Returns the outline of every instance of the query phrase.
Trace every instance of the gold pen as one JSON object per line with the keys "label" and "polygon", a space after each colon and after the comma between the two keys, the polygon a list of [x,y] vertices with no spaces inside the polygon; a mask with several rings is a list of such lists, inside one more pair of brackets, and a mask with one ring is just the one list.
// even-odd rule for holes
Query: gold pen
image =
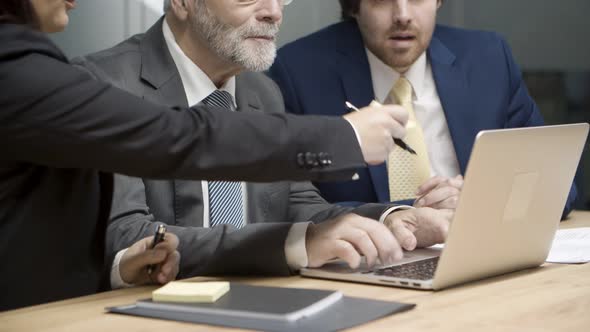
{"label": "gold pen", "polygon": [[[417,153],[407,144],[402,140],[398,138],[393,138],[395,144],[404,150],[412,154],[417,155]],[[352,104],[346,100],[345,104],[348,109],[356,111],[360,111],[359,109]]]}

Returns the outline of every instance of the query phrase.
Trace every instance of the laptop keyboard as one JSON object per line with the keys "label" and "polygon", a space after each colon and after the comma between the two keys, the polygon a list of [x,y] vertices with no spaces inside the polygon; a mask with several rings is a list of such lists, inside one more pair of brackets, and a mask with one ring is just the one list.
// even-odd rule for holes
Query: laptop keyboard
{"label": "laptop keyboard", "polygon": [[426,280],[433,279],[436,268],[438,263],[439,257],[432,257],[432,258],[395,266],[388,267],[379,269],[374,272],[375,275],[391,277],[411,279],[420,280]]}

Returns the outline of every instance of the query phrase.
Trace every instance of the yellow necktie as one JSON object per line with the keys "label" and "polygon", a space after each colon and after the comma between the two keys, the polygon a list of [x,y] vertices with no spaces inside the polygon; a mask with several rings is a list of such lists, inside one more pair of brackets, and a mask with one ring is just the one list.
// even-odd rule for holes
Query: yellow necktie
{"label": "yellow necktie", "polygon": [[417,188],[430,177],[430,166],[427,149],[425,143],[422,129],[416,119],[412,102],[412,87],[409,81],[405,77],[400,77],[396,82],[390,93],[398,102],[402,106],[409,112],[409,120],[406,128],[407,134],[404,141],[416,151],[417,155],[413,155],[402,149],[397,146],[390,154],[388,160],[388,169],[390,200],[395,201],[406,199],[414,198]]}

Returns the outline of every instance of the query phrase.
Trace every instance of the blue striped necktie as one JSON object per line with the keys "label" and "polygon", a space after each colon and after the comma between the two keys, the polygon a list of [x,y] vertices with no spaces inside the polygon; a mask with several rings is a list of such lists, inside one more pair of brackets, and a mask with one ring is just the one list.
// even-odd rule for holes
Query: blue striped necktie
{"label": "blue striped necktie", "polygon": [[[244,199],[242,191],[242,185],[240,182],[218,181],[210,181],[208,184],[209,199],[210,217],[210,226],[213,227],[222,224],[230,224],[238,228],[243,227],[245,222],[244,213]],[[216,90],[204,99],[202,103],[206,105],[219,107],[228,110],[233,110],[233,100],[231,94],[226,91],[220,90]]]}

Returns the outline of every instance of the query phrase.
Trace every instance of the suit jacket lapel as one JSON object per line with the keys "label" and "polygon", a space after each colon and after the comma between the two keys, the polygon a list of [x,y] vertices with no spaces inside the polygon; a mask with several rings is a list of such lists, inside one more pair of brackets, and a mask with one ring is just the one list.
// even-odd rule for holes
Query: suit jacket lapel
{"label": "suit jacket lapel", "polygon": [[[257,112],[274,111],[272,110],[265,110],[257,92],[249,88],[246,76],[248,73],[236,76],[236,97],[237,111],[242,112]],[[254,223],[260,220],[264,215],[264,211],[261,211],[261,207],[267,205],[262,203],[263,199],[269,200],[268,195],[262,195],[259,193],[264,192],[264,188],[269,186],[269,184],[259,183],[252,183],[246,182],[246,191],[247,199],[246,203],[247,209],[246,213],[247,223]]]}
{"label": "suit jacket lapel", "polygon": [[[140,75],[141,79],[145,84],[143,98],[150,101],[172,107],[177,106],[185,108],[189,106],[180,75],[167,47],[162,30],[163,17],[146,32],[140,44],[141,59],[142,63]],[[203,212],[203,204],[200,209],[195,209],[195,200],[202,202],[203,196],[202,187],[198,181],[176,180],[170,180],[175,197],[174,216],[177,224],[194,225],[194,220],[202,220]]]}
{"label": "suit jacket lapel", "polygon": [[428,50],[428,53],[438,94],[441,101],[459,164],[462,175],[465,172],[471,149],[473,145],[473,139],[477,134],[478,129],[474,126],[465,124],[473,124],[477,123],[477,118],[476,105],[472,102],[471,97],[467,92],[468,83],[466,78],[466,74],[461,65],[455,56],[436,36],[436,31]]}
{"label": "suit jacket lapel", "polygon": [[169,106],[175,106],[188,107],[188,103],[180,75],[167,47],[162,30],[163,17],[158,22],[151,27],[145,34],[140,44],[141,59],[142,63],[140,75],[143,82],[147,84],[143,98],[152,101]]}
{"label": "suit jacket lapel", "polygon": [[[374,98],[374,94],[371,74],[365,48],[360,32],[356,23],[352,22],[343,23],[348,25],[346,28],[347,32],[338,39],[338,44],[335,49],[338,54],[335,71],[341,79],[343,89],[347,100],[359,107],[367,106]],[[387,169],[385,163],[375,166],[369,166],[368,168],[377,198],[381,202],[389,201],[389,194]]]}
{"label": "suit jacket lapel", "polygon": [[265,111],[257,92],[249,88],[247,81],[243,75],[248,75],[246,74],[242,74],[237,76],[236,77],[236,102],[238,111]]}
{"label": "suit jacket lapel", "polygon": [[357,26],[355,22],[346,22],[345,29],[344,36],[336,41],[335,50],[337,54],[336,58],[335,72],[340,77],[345,94],[349,101],[359,107],[367,106],[374,98],[371,75],[363,41]]}

